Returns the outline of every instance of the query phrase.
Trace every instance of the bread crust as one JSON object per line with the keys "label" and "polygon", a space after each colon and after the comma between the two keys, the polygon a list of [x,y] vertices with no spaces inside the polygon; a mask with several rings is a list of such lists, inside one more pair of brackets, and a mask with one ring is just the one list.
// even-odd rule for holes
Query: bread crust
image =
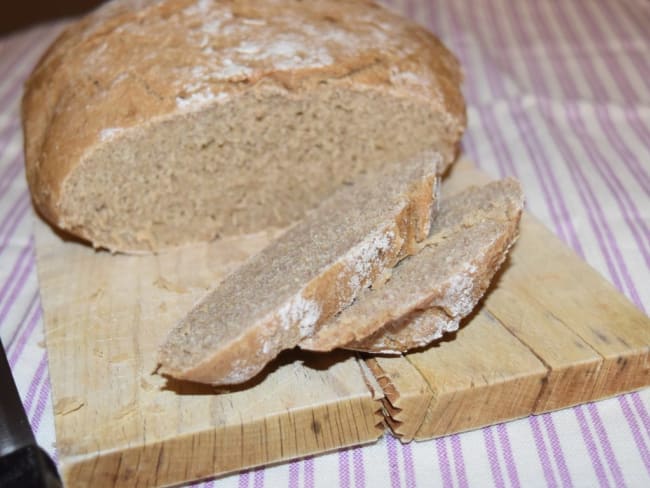
{"label": "bread crust", "polygon": [[[419,249],[419,243],[427,237],[435,207],[436,170],[439,157],[432,155],[410,162],[411,173],[404,171],[399,162],[388,173],[364,175],[357,184],[343,188],[266,248],[250,259],[209,293],[171,330],[159,353],[160,372],[181,379],[214,384],[233,384],[249,380],[283,350],[292,348],[350,303],[385,270]],[[361,217],[370,213],[357,211],[361,206],[378,208],[376,214],[361,223]]]}
{"label": "bread crust", "polygon": [[[460,91],[461,73],[457,60],[430,32],[370,2],[361,0],[298,2],[291,0],[238,1],[182,0],[117,0],[107,4],[66,29],[48,49],[26,83],[22,105],[26,174],[36,208],[51,222],[87,239],[92,234],[82,227],[72,228],[61,209],[66,180],[96,149],[136,129],[190,111],[205,110],[216,104],[233,103],[243,94],[280,93],[287,97],[304,97],[324,84],[362,91],[374,91],[417,100],[444,115],[446,125],[442,139],[450,147],[455,147],[465,126],[465,105]],[[445,157],[445,166],[453,160],[453,155]]]}
{"label": "bread crust", "polygon": [[440,203],[439,215],[432,223],[432,235],[424,243],[420,252],[407,258],[393,269],[387,283],[376,283],[358,297],[357,301],[300,343],[300,348],[317,351],[329,351],[336,348],[342,348],[375,353],[396,354],[427,345],[447,332],[456,331],[461,320],[471,312],[484,294],[497,271],[503,263],[510,248],[516,240],[524,200],[520,185],[516,180],[509,178],[480,187],[473,187]]}

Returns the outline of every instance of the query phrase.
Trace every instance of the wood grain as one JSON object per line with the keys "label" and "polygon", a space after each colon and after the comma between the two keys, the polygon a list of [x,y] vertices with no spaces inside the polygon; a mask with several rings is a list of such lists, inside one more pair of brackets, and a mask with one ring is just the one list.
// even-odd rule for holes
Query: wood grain
{"label": "wood grain", "polygon": [[[382,383],[391,386],[384,403],[391,397],[397,398],[393,405],[400,418],[412,416],[422,422],[387,422],[403,441],[429,438],[500,422],[504,420],[561,408],[641,388],[650,384],[650,320],[530,215],[522,217],[520,238],[485,298],[472,317],[467,319],[454,338],[445,338],[427,349],[402,356],[382,359]],[[442,190],[452,195],[473,183],[485,183],[488,179],[466,162],[459,162],[445,183]],[[430,389],[432,398],[423,414],[420,402],[411,399],[425,388],[408,378],[415,369]],[[391,409],[385,409],[385,414],[392,415]]]}
{"label": "wood grain", "polygon": [[[650,320],[531,216],[523,215],[520,238],[485,299],[456,334],[422,350],[398,357],[377,356],[361,362],[350,353],[314,354],[286,351],[255,380],[228,391],[165,379],[154,373],[156,349],[170,328],[204,292],[273,238],[269,233],[181,249],[157,256],[114,256],[62,238],[38,220],[35,235],[53,395],[58,455],[66,486],[157,486],[187,481],[375,440],[382,435],[385,423],[403,441],[430,438],[634,390],[650,384]],[[442,192],[451,194],[488,178],[461,160],[446,180]]]}
{"label": "wood grain", "polygon": [[39,276],[44,313],[57,438],[57,450],[66,486],[153,486],[171,484],[374,440],[384,433],[379,401],[370,395],[356,358],[350,354],[310,355],[290,351],[284,354],[254,381],[226,392],[188,383],[168,381],[154,373],[156,349],[168,331],[208,287],[269,241],[268,234],[183,249],[176,252],[149,257],[113,256],[61,238],[39,220],[35,225]]}

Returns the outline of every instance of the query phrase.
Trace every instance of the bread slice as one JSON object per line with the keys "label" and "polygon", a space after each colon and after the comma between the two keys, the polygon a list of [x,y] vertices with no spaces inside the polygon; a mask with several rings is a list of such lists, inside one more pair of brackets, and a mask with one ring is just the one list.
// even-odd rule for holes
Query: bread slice
{"label": "bread slice", "polygon": [[519,183],[511,178],[478,187],[473,187],[450,198],[441,200],[438,215],[432,225],[432,234],[418,254],[405,259],[395,267],[386,283],[363,291],[355,302],[300,343],[300,348],[318,351],[327,351],[338,347],[377,353],[398,353],[429,344],[443,334],[457,329],[461,319],[470,313],[487,289],[492,278],[503,262],[517,235],[518,225],[523,206],[523,196]]}
{"label": "bread slice", "polygon": [[452,162],[465,124],[465,108],[460,89],[461,73],[455,57],[430,33],[420,26],[366,0],[244,0],[113,0],[65,30],[46,53],[27,82],[22,106],[27,180],[37,209],[54,224],[92,242],[95,246],[123,252],[152,251],[227,235],[239,235],[274,227],[283,228],[293,224],[343,184],[363,171],[374,171],[387,162],[406,159],[430,147],[444,155],[440,171]]}
{"label": "bread slice", "polygon": [[301,340],[314,334],[319,326],[352,302],[361,290],[371,285],[378,275],[418,249],[418,244],[428,236],[434,205],[437,173],[441,158],[438,154],[428,153],[411,160],[392,164],[381,171],[366,174],[342,189],[261,252],[254,256],[204,297],[170,333],[159,354],[160,372],[182,379],[214,384],[240,383],[250,379],[281,351],[296,346]]}

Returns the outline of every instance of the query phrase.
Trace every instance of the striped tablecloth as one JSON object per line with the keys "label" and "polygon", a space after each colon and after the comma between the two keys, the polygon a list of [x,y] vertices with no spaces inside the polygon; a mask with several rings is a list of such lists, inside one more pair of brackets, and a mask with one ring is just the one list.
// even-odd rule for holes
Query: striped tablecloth
{"label": "striped tablecloth", "polygon": [[[495,176],[515,175],[524,183],[529,210],[646,313],[650,308],[650,4],[647,0],[591,1],[540,1],[401,0],[391,5],[435,31],[460,57],[466,73],[465,93],[469,104],[469,129],[464,140],[464,151],[486,172]],[[650,486],[650,389],[617,398],[427,442],[402,445],[389,435],[373,446],[350,449],[272,467],[262,468],[208,482],[204,486],[245,487],[321,487],[534,486]],[[31,231],[33,215],[25,183],[18,109],[22,83],[38,57],[64,24],[44,25],[0,39],[0,331],[26,409],[39,442],[56,457],[52,409]]]}

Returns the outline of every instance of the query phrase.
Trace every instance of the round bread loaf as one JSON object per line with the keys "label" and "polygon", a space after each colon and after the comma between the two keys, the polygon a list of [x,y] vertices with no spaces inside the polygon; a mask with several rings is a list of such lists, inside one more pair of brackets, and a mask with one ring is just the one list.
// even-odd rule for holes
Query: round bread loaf
{"label": "round bread loaf", "polygon": [[22,107],[27,177],[36,207],[52,223],[101,247],[124,252],[155,251],[177,245],[289,225],[357,174],[379,168],[385,161],[405,160],[424,149],[434,149],[442,155],[441,173],[454,158],[465,123],[465,106],[460,90],[461,74],[456,59],[430,32],[371,2],[360,0],[261,0],[257,1],[201,0],[114,0],[66,29],[45,54],[27,82]]}

